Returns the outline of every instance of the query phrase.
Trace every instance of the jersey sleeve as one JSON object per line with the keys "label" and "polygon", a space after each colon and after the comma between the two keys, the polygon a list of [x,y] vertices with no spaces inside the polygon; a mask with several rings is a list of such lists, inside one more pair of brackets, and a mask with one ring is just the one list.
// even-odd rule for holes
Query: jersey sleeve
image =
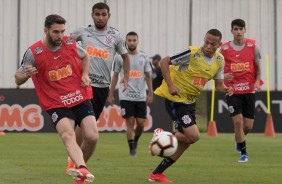
{"label": "jersey sleeve", "polygon": [[78,55],[80,58],[81,59],[85,57],[86,55],[86,50],[85,50],[77,43],[76,42],[76,47]]}
{"label": "jersey sleeve", "polygon": [[32,52],[30,48],[28,49],[27,49],[23,57],[20,67],[18,68],[18,72],[19,71],[23,72],[25,70],[25,66],[32,65],[30,66],[36,67],[36,63]]}
{"label": "jersey sleeve", "polygon": [[117,37],[117,42],[116,49],[118,54],[122,55],[127,53],[127,50],[125,46],[125,42],[121,34],[119,33]]}
{"label": "jersey sleeve", "polygon": [[189,49],[187,49],[183,51],[169,56],[171,61],[172,65],[188,65],[190,61],[191,50]]}
{"label": "jersey sleeve", "polygon": [[255,61],[254,59],[255,62],[260,61],[261,57],[260,51],[257,45],[255,47]]}
{"label": "jersey sleeve", "polygon": [[121,71],[122,67],[122,63],[123,61],[121,56],[120,55],[116,55],[114,61],[113,71],[119,73]]}
{"label": "jersey sleeve", "polygon": [[143,71],[148,72],[152,72],[152,67],[150,62],[150,58],[147,56],[146,55],[145,62],[146,60],[145,66],[145,70]]}
{"label": "jersey sleeve", "polygon": [[223,59],[223,63],[219,69],[217,73],[213,79],[224,79],[224,65],[225,63]]}

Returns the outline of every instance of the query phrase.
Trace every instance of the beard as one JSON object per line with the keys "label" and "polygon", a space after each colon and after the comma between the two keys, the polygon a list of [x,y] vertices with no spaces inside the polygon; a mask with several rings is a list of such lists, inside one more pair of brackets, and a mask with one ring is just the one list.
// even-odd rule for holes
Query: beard
{"label": "beard", "polygon": [[104,29],[107,25],[107,23],[103,24],[104,23],[94,23],[96,28],[100,29]]}
{"label": "beard", "polygon": [[136,50],[137,47],[128,47],[128,50],[132,51],[132,52]]}
{"label": "beard", "polygon": [[47,38],[49,45],[54,46],[52,47],[59,46],[62,44],[62,40],[61,39],[53,40],[50,35],[49,33],[47,36]]}

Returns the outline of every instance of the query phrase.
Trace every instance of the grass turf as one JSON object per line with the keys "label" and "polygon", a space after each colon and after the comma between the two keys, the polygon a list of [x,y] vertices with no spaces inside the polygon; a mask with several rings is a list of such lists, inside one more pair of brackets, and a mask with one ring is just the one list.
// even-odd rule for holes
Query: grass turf
{"label": "grass turf", "polygon": [[[280,184],[282,180],[282,164],[281,160],[282,144],[282,135],[277,133],[275,138],[266,137],[262,134],[249,134],[247,137],[247,150],[249,154],[249,163],[238,163],[239,155],[235,151],[233,134],[220,134],[216,137],[208,137],[203,132],[201,139],[195,144],[190,147],[179,160],[164,173],[171,180],[179,184],[187,184],[191,183],[204,184]],[[0,184],[12,184],[16,183],[27,184],[71,184],[73,182],[69,176],[65,175],[65,169],[67,162],[67,157],[62,143],[58,135],[54,133],[6,133],[5,137],[0,135]],[[125,133],[100,133],[100,139],[95,153],[92,157],[88,164],[88,168],[94,173],[95,177],[94,183],[101,184],[138,184],[149,183],[147,178],[149,174],[160,162],[162,158],[149,156],[148,144],[152,136],[152,133],[144,133],[140,139],[136,158],[132,158],[128,156],[128,146],[125,137]]]}

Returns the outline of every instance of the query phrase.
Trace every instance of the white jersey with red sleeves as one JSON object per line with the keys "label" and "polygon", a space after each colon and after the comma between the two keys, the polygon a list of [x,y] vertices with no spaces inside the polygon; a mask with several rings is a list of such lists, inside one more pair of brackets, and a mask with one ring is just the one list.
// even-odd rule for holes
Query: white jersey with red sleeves
{"label": "white jersey with red sleeves", "polygon": [[104,88],[109,86],[111,82],[111,75],[112,65],[114,58],[117,53],[121,55],[127,53],[127,49],[126,49],[124,40],[122,36],[119,31],[112,27],[108,26],[108,28],[102,31],[97,29],[94,25],[90,25],[87,27],[82,27],[71,33],[71,36],[75,38],[78,43],[85,49],[90,56],[90,67],[89,76],[92,82],[91,86]]}

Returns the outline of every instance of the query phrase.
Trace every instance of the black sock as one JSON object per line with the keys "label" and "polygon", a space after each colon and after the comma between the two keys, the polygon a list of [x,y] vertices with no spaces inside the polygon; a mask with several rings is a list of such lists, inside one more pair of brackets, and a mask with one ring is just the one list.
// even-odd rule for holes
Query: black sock
{"label": "black sock", "polygon": [[87,167],[83,165],[81,165],[77,168],[86,168],[87,170]]}
{"label": "black sock", "polygon": [[158,173],[162,173],[175,162],[174,160],[169,157],[167,157],[162,160],[162,161],[153,172],[154,174]]}
{"label": "black sock", "polygon": [[133,139],[129,139],[131,140],[128,140],[128,144],[130,149],[130,151],[135,149],[135,144]]}
{"label": "black sock", "polygon": [[140,126],[136,128],[135,133],[134,139],[135,145],[135,150],[137,148],[137,144],[140,137],[143,132],[144,127],[142,126],[141,128]]}
{"label": "black sock", "polygon": [[246,149],[246,142],[245,141],[241,143],[237,143],[240,148],[242,156],[243,154],[247,154]]}

